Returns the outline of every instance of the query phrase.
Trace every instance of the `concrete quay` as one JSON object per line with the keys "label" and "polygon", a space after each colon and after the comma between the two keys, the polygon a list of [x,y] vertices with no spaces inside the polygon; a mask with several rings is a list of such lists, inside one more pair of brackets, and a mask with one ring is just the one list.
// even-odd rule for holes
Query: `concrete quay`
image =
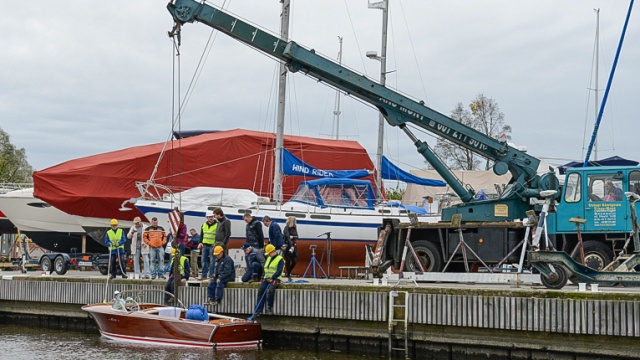
{"label": "concrete quay", "polygon": [[[297,344],[301,347],[361,354],[384,355],[388,353],[390,315],[395,319],[407,316],[408,353],[410,358],[436,359],[489,357],[493,359],[536,359],[540,358],[569,359],[639,358],[640,348],[640,288],[600,288],[600,292],[579,292],[577,286],[568,286],[561,290],[550,290],[538,285],[486,284],[413,283],[391,281],[385,286],[374,286],[371,281],[335,279],[306,279],[306,283],[283,283],[276,294],[275,315],[258,317],[265,331],[265,346],[283,344]],[[38,273],[22,275],[16,272],[0,272],[0,321],[15,319],[36,321],[41,324],[83,329],[93,327],[92,320],[79,308],[84,304],[104,301],[104,297],[110,298],[114,290],[145,289],[162,289],[164,281],[114,279],[106,286],[106,277],[95,272],[70,271],[66,276],[42,276]],[[257,284],[230,283],[219,311],[244,318],[252,313],[257,295]],[[186,306],[206,300],[206,282],[194,282],[181,289],[181,297]],[[402,300],[407,291],[406,308],[391,307],[390,293],[398,292],[395,298]],[[403,347],[402,338],[393,345]]]}

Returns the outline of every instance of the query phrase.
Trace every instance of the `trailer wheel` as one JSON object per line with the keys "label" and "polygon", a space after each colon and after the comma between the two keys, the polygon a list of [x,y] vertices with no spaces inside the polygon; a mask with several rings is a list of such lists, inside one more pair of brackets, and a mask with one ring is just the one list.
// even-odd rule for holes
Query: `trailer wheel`
{"label": "trailer wheel", "polygon": [[[412,245],[427,272],[439,272],[442,268],[442,261],[439,249],[435,244],[429,241],[414,241]],[[420,267],[413,255],[408,250],[404,270],[410,272],[416,272],[420,271]]]}
{"label": "trailer wheel", "polygon": [[550,278],[544,277],[546,276],[541,275],[541,280],[544,286],[550,289],[562,289],[567,283],[568,279],[567,274],[563,267],[556,263],[552,263],[548,265],[553,268],[556,274]]}
{"label": "trailer wheel", "polygon": [[63,257],[64,256],[59,256],[55,258],[54,262],[55,272],[59,275],[65,275],[68,269],[66,262]]}
{"label": "trailer wheel", "polygon": [[52,268],[51,260],[49,257],[45,256],[43,256],[40,261],[40,265],[43,272],[50,272]]}
{"label": "trailer wheel", "polygon": [[[583,245],[584,249],[585,265],[595,270],[600,271],[605,267],[612,261],[613,257],[613,253],[611,249],[605,244],[601,242],[597,241],[586,241]],[[579,252],[577,252],[574,258],[579,261]]]}
{"label": "trailer wheel", "polygon": [[107,275],[108,273],[108,267],[104,266],[99,266],[98,269],[101,275]]}

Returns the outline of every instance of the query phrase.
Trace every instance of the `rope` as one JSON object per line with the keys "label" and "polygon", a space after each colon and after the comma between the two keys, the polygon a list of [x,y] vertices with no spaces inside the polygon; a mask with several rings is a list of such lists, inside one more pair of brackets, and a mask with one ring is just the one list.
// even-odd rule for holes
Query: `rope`
{"label": "rope", "polygon": [[[125,276],[126,276],[126,272],[123,267],[122,262],[122,258],[120,254],[120,249],[119,247],[117,248],[116,249],[118,257],[118,262],[121,272],[122,275]],[[125,260],[125,269],[126,267],[126,258]],[[111,252],[110,253],[111,255]]]}
{"label": "rope", "polygon": [[272,285],[272,283],[268,283],[268,284],[262,296],[259,300],[257,304],[253,313],[247,320],[252,321],[255,317],[261,304],[262,304],[267,294],[269,289]]}
{"label": "rope", "polygon": [[107,292],[110,276],[111,258],[111,251],[109,251],[109,258],[107,276],[107,280],[105,286],[104,294],[103,303],[107,303]]}

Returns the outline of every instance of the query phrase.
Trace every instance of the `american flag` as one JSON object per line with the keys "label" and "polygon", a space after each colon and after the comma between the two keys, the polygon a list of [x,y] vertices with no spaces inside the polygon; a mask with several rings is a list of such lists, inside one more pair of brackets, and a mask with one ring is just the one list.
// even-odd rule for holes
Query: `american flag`
{"label": "american flag", "polygon": [[175,235],[177,232],[180,220],[180,212],[176,209],[169,213],[168,214],[170,229],[171,233]]}

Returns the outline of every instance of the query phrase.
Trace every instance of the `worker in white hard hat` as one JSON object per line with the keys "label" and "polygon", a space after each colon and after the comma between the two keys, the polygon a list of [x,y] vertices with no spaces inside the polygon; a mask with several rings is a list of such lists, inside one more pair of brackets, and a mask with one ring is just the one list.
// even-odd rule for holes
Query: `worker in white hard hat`
{"label": "worker in white hard hat", "polygon": [[216,235],[218,224],[215,218],[212,210],[208,210],[205,215],[206,217],[206,222],[201,227],[201,235],[200,233],[201,242],[198,247],[201,252],[201,261],[202,273],[198,280],[206,280],[209,276],[213,277],[216,258],[212,251],[216,241]]}
{"label": "worker in white hard hat", "polygon": [[[115,278],[117,273],[117,269],[120,268],[122,276],[122,278],[127,278],[126,269],[126,256],[124,246],[126,238],[123,230],[118,228],[118,219],[111,219],[110,223],[111,227],[105,234],[104,242],[110,252],[109,270],[111,279]],[[118,268],[116,268],[116,259],[118,259]]]}

